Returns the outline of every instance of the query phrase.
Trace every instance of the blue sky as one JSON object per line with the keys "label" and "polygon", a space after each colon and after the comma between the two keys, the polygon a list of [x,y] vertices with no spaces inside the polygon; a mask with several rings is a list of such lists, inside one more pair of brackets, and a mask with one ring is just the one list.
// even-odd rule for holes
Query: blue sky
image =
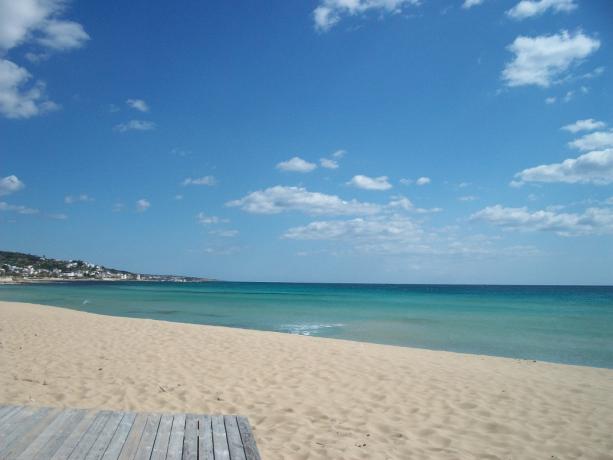
{"label": "blue sky", "polygon": [[0,0],[0,247],[61,258],[76,258],[141,272],[188,274],[234,280],[433,283],[613,283],[613,27],[613,4],[607,0],[325,0],[253,3],[215,2]]}

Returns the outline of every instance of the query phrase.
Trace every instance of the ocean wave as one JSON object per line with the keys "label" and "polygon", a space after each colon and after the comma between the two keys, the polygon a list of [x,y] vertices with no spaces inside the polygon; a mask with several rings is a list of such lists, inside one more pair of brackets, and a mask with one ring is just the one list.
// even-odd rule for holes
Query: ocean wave
{"label": "ocean wave", "polygon": [[345,325],[341,323],[326,323],[324,324],[293,324],[281,325],[279,328],[280,331],[292,334],[308,336],[318,334],[321,330],[325,329],[334,328],[339,328]]}

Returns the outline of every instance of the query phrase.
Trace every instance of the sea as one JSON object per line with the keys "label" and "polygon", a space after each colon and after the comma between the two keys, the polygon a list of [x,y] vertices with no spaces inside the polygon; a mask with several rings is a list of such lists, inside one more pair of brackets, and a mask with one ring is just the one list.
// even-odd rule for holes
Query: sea
{"label": "sea", "polygon": [[251,329],[384,344],[589,366],[613,368],[613,286],[530,286],[331,284],[219,282],[187,283],[159,282],[71,282],[0,286],[0,300],[46,304],[99,314]]}

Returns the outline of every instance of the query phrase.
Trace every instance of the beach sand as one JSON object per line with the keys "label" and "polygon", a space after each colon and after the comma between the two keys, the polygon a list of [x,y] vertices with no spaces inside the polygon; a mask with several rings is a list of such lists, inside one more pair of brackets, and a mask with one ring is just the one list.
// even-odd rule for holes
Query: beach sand
{"label": "beach sand", "polygon": [[240,414],[249,416],[263,459],[613,459],[613,370],[407,348],[226,328],[102,316],[65,309],[0,301],[0,403],[6,403],[123,410]]}

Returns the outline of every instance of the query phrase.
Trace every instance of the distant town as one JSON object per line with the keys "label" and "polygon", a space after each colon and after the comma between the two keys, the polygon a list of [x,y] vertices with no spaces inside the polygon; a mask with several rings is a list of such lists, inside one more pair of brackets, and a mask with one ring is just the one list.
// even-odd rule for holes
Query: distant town
{"label": "distant town", "polygon": [[211,281],[210,279],[175,275],[160,275],[135,273],[106,267],[80,260],[61,260],[17,252],[0,251],[0,282],[9,283],[22,283],[44,281],[84,281],[89,280],[112,281],[156,281],[179,282],[194,282]]}

